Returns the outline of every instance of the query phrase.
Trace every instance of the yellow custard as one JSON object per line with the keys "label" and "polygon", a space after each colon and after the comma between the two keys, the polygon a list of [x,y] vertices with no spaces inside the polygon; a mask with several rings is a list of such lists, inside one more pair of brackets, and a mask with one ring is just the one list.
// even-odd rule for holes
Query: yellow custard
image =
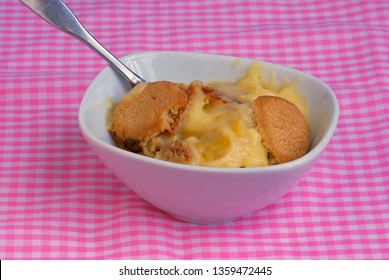
{"label": "yellow custard", "polygon": [[267,152],[264,148],[261,142],[261,137],[252,120],[250,106],[245,103],[239,103],[235,102],[227,103],[218,103],[210,105],[204,103],[204,95],[199,89],[192,98],[187,111],[181,125],[177,131],[176,137],[188,144],[191,149],[192,159],[190,164],[203,166],[224,167],[238,167],[259,166],[268,165]]}

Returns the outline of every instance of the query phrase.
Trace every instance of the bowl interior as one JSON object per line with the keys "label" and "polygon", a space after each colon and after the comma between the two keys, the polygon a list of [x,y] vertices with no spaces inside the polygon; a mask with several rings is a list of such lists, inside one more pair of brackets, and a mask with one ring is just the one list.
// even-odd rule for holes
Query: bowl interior
{"label": "bowl interior", "polygon": [[[246,71],[252,60],[240,59],[234,57],[205,54],[170,52],[151,52],[125,56],[122,61],[147,81],[166,80],[177,82],[189,83],[194,80],[211,81],[234,81],[245,75]],[[339,109],[335,95],[327,85],[318,79],[305,73],[286,67],[265,62],[261,62],[264,66],[264,73],[275,72],[278,78],[299,79],[298,88],[299,92],[307,103],[309,108],[308,121],[311,132],[311,146],[309,154],[313,152],[320,153],[329,141],[334,131],[338,119]],[[91,84],[82,100],[79,113],[79,121],[84,133],[88,133],[93,139],[105,145],[115,145],[107,131],[106,121],[109,104],[116,103],[131,87],[122,77],[109,67],[106,67]]]}

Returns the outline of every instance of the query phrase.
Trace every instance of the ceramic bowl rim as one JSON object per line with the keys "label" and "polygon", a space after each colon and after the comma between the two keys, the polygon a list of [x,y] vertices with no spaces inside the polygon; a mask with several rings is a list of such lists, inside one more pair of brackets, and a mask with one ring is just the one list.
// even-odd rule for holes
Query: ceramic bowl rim
{"label": "ceramic bowl rim", "polygon": [[[209,167],[188,165],[160,160],[133,153],[123,150],[96,137],[89,131],[84,123],[83,116],[83,110],[86,102],[87,96],[91,95],[90,91],[94,83],[107,73],[110,66],[104,67],[94,78],[87,88],[81,100],[78,112],[78,121],[80,129],[85,138],[92,142],[101,148],[115,155],[119,155],[130,159],[160,166],[166,168],[172,168],[178,170],[183,170],[195,172],[231,173],[241,174],[254,173],[261,173],[287,171],[309,163],[317,159],[324,150],[334,134],[338,122],[339,114],[339,105],[335,94],[328,85],[319,79],[311,75],[289,67],[261,60],[241,58],[250,61],[257,61],[266,64],[286,68],[290,70],[297,71],[314,79],[326,88],[326,92],[334,107],[334,112],[331,118],[330,123],[322,138],[318,142],[314,148],[310,149],[308,153],[301,157],[290,162],[270,166],[266,166],[243,168]],[[222,55],[202,53],[184,52],[158,51],[153,52],[140,52],[127,55],[121,58],[122,62],[130,58],[135,58],[143,55],[156,54],[160,55],[177,53],[179,54],[212,56],[241,59],[237,57]]]}

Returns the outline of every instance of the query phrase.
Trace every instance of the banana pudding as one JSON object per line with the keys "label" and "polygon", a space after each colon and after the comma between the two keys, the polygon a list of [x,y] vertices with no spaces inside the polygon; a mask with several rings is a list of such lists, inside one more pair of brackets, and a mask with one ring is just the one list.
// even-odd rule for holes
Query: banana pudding
{"label": "banana pudding", "polygon": [[231,167],[240,168],[272,165],[291,161],[304,155],[309,150],[309,128],[306,120],[308,108],[296,90],[294,81],[279,82],[275,76],[264,77],[259,63],[252,63],[245,76],[235,83],[215,82],[205,84],[199,81],[194,81],[188,85],[166,81],[140,83],[131,90],[114,106],[108,129],[117,146],[128,151],[163,160],[185,164],[214,167]]}

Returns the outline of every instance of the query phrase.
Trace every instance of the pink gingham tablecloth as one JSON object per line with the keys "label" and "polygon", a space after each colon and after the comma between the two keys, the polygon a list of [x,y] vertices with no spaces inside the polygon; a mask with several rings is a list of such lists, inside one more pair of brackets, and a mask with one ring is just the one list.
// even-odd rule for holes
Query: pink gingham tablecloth
{"label": "pink gingham tablecloth", "polygon": [[100,161],[86,143],[79,130],[77,116],[80,101],[89,84],[107,63],[78,41],[50,26],[17,1],[2,1],[0,8],[0,259],[324,259],[389,259],[389,1],[384,1],[163,1],[95,0],[85,1],[67,0],[68,4],[87,28],[118,57],[142,51],[171,50],[231,55],[283,64],[309,73],[325,81],[334,91],[339,99],[341,114],[335,135],[317,164],[293,190],[275,203],[231,223],[214,226],[203,226],[177,221],[145,202],[119,181]]}

